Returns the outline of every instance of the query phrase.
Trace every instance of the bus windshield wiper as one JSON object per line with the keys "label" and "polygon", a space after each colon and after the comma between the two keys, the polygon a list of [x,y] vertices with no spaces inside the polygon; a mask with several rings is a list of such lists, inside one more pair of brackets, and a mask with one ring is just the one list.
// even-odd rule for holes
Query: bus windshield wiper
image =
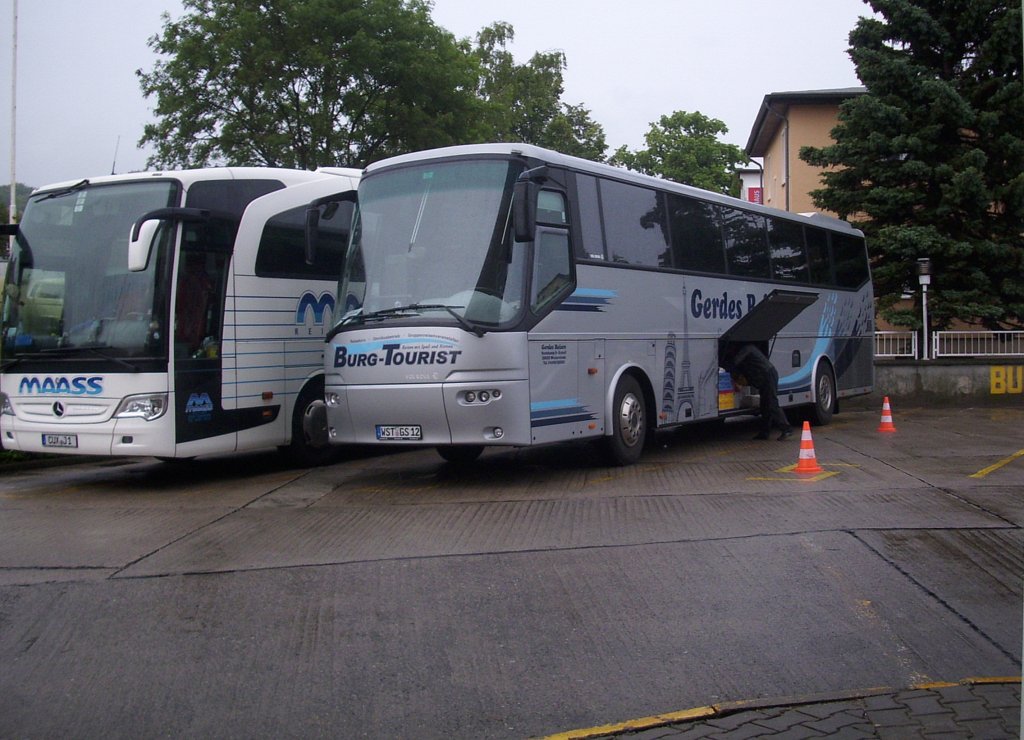
{"label": "bus windshield wiper", "polygon": [[452,316],[461,328],[482,338],[486,330],[471,322],[462,315],[454,310],[464,306],[450,306],[446,304],[409,304],[390,308],[382,309],[368,313],[349,314],[329,331],[324,341],[329,341],[344,329],[346,325],[357,322],[361,323],[369,320],[378,319],[405,313],[414,313],[427,310],[444,310]]}
{"label": "bus windshield wiper", "polygon": [[39,200],[42,201],[64,196],[85,188],[89,186],[90,182],[88,179],[84,179],[70,186],[53,191],[42,196]]}

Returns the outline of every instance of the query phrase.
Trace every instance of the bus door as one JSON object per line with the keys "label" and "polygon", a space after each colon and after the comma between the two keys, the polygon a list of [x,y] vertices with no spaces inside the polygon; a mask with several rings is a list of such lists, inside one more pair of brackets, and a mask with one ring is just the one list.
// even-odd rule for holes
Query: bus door
{"label": "bus door", "polygon": [[183,225],[183,234],[177,274],[172,342],[174,362],[174,408],[177,445],[219,436],[219,441],[204,446],[203,452],[229,452],[235,449],[235,420],[230,419],[222,404],[224,306],[227,293],[232,246],[238,223],[226,219],[212,218],[207,222]]}

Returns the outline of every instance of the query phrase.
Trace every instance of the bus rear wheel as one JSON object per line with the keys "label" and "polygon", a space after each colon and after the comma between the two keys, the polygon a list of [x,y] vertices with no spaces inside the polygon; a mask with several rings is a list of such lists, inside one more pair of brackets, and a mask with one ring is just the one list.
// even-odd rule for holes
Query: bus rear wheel
{"label": "bus rear wheel", "polygon": [[638,381],[630,375],[626,375],[621,378],[616,387],[613,403],[610,435],[603,438],[604,450],[610,463],[617,466],[629,465],[638,461],[643,451],[648,429],[644,394]]}
{"label": "bus rear wheel", "polygon": [[831,366],[825,363],[820,369],[815,382],[815,399],[810,408],[810,421],[815,426],[824,426],[830,422],[834,413],[837,399],[836,385]]}

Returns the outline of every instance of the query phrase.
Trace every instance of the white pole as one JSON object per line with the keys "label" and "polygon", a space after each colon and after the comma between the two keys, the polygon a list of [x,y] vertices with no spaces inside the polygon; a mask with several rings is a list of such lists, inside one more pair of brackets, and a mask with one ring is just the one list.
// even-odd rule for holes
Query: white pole
{"label": "white pole", "polygon": [[[18,4],[18,0],[13,0],[12,39],[11,113],[10,160],[9,223],[14,224],[16,219],[16,119],[17,48]],[[9,237],[8,255],[13,248],[14,244],[14,237]]]}
{"label": "white pole", "polygon": [[927,295],[928,283],[922,284],[922,302],[923,324],[923,359],[929,360],[929,346],[930,342],[927,306]]}

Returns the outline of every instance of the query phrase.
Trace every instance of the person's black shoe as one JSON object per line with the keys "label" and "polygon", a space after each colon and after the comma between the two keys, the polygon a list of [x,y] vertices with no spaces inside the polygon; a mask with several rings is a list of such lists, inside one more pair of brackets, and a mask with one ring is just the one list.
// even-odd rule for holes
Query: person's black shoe
{"label": "person's black shoe", "polygon": [[778,441],[782,441],[790,437],[793,433],[793,429],[794,428],[790,427],[783,430],[778,437]]}
{"label": "person's black shoe", "polygon": [[767,440],[769,436],[767,432],[761,432],[759,433],[752,438],[755,440]]}

